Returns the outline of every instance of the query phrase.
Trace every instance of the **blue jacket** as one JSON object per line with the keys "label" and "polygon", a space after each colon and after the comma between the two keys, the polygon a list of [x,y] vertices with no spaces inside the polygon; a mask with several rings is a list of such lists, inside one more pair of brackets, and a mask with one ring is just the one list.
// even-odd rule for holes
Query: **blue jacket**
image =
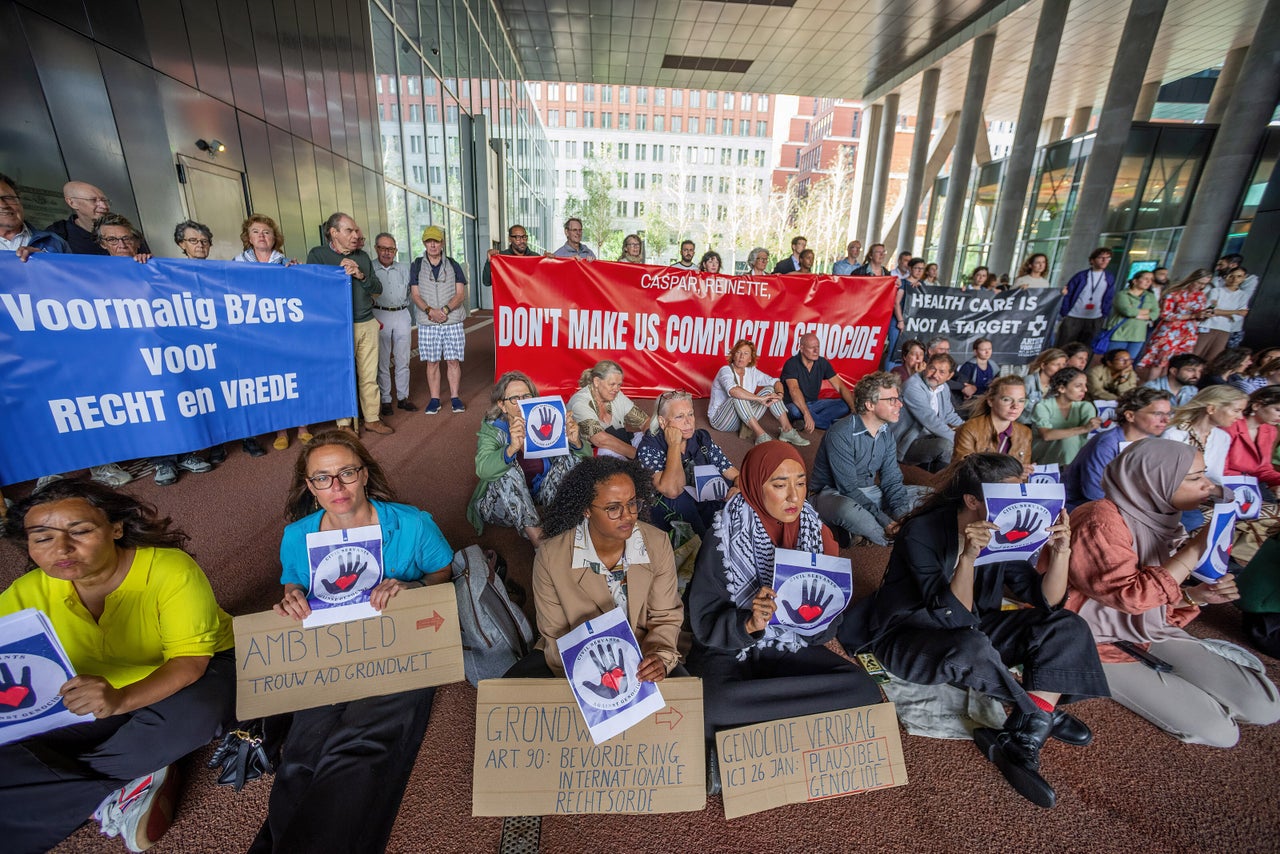
{"label": "blue jacket", "polygon": [[901,392],[903,405],[899,421],[891,426],[897,445],[897,459],[901,460],[915,440],[925,435],[934,435],[954,443],[955,429],[963,424],[963,420],[955,411],[949,391],[944,387],[940,396],[941,414],[935,414],[932,406],[933,392],[925,382],[923,373],[913,375],[902,385]]}
{"label": "blue jacket", "polygon": [[1104,498],[1101,482],[1107,466],[1119,453],[1119,443],[1125,439],[1122,429],[1118,425],[1113,429],[1096,435],[1088,441],[1064,473],[1063,478],[1068,509],[1073,511],[1079,504]]}
{"label": "blue jacket", "polygon": [[[896,446],[889,424],[884,425],[873,437],[859,416],[852,414],[835,422],[826,432],[819,447],[810,479],[810,492],[815,494],[829,488],[858,503],[884,525],[910,511],[911,507],[910,497],[903,484],[902,473],[897,461]],[[877,474],[884,504],[888,509],[888,514],[868,498],[860,489],[876,485]]]}
{"label": "blue jacket", "polygon": [[[1067,285],[1067,292],[1060,304],[1060,316],[1066,317],[1088,283],[1090,270],[1086,269],[1078,272],[1072,276]],[[1115,293],[1115,277],[1111,272],[1103,270],[1104,276],[1107,283],[1102,296],[1100,309],[1102,319],[1109,316]]]}

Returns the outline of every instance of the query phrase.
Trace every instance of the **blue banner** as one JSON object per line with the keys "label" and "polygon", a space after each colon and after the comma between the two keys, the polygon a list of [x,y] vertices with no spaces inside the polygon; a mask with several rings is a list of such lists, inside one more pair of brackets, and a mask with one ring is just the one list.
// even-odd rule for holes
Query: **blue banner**
{"label": "blue banner", "polygon": [[0,252],[0,436],[0,485],[107,463],[198,450],[221,442],[356,414],[351,291],[348,277],[338,267],[154,259],[143,265],[126,258],[36,254],[23,264],[14,253]]}

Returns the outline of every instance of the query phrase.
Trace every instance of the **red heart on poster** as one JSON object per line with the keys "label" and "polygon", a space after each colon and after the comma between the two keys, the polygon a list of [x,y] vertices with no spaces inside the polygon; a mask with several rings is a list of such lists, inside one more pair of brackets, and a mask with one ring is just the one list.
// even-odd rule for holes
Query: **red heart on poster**
{"label": "red heart on poster", "polygon": [[1240,508],[1242,513],[1248,513],[1252,505],[1253,501],[1246,501],[1241,504]]}
{"label": "red heart on poster", "polygon": [[624,671],[620,668],[615,668],[601,675],[601,684],[616,692],[619,691],[619,686],[624,678]]}
{"label": "red heart on poster", "polygon": [[544,440],[550,437],[554,428],[552,424],[548,423],[535,428]]}
{"label": "red heart on poster", "polygon": [[15,708],[27,697],[30,692],[28,687],[19,685],[15,685],[0,692],[0,706]]}
{"label": "red heart on poster", "polygon": [[799,607],[796,611],[801,617],[804,622],[811,622],[820,617],[824,609],[816,605],[806,604]]}
{"label": "red heart on poster", "polygon": [[1109,429],[1113,425],[1113,421],[1110,419],[1106,419],[1108,420],[1103,421],[1101,425],[1102,429]]}
{"label": "red heart on poster", "polygon": [[1005,536],[1006,540],[1012,543],[1015,543],[1029,536],[1030,532],[1023,530],[1010,530]]}
{"label": "red heart on poster", "polygon": [[340,575],[335,579],[334,584],[335,586],[344,591],[348,590],[355,582],[358,576],[352,575]]}

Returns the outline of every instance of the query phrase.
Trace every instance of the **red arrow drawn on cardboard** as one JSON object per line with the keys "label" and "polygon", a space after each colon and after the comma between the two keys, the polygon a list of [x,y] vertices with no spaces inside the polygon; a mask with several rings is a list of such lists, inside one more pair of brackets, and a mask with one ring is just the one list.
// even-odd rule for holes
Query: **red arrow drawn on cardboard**
{"label": "red arrow drawn on cardboard", "polygon": [[672,731],[680,722],[684,716],[677,710],[673,707],[669,706],[667,708],[655,713],[655,723],[659,724],[666,723]]}
{"label": "red arrow drawn on cardboard", "polygon": [[420,630],[431,627],[438,633],[440,627],[444,624],[445,620],[438,612],[433,609],[432,617],[419,620],[416,623],[416,629]]}

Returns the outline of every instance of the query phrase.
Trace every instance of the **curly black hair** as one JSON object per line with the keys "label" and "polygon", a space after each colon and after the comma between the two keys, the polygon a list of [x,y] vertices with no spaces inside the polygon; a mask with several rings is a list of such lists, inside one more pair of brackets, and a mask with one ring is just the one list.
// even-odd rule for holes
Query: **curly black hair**
{"label": "curly black hair", "polygon": [[[652,473],[642,467],[638,462],[610,456],[585,458],[565,476],[551,504],[543,509],[544,537],[550,538],[572,529],[579,524],[595,497],[597,485],[615,475],[622,474],[629,476],[635,485],[636,498],[644,508],[652,507],[656,494],[652,481]],[[648,519],[648,509],[641,509],[641,518]]]}
{"label": "curly black hair", "polygon": [[35,507],[65,500],[82,500],[103,512],[110,523],[123,522],[123,532],[117,543],[121,548],[158,547],[185,549],[189,538],[185,532],[173,526],[171,517],[160,517],[155,507],[136,498],[90,480],[60,479],[47,484],[11,508],[4,525],[4,533],[10,540],[25,546],[27,539],[25,520],[28,513]]}

